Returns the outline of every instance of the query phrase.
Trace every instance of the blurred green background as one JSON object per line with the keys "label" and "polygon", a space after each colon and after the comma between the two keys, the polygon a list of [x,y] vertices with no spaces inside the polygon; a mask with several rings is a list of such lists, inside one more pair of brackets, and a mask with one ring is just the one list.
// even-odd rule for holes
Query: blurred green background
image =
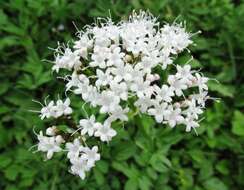
{"label": "blurred green background", "polygon": [[[244,0],[238,0],[112,0],[0,0],[0,7],[0,96],[0,189],[15,190],[52,190],[81,189],[92,190],[98,189],[107,190],[111,189],[142,190],[156,189],[161,190],[244,190],[244,184],[244,57]],[[54,99],[58,93],[63,96],[64,85],[62,80],[58,80],[55,75],[50,72],[51,64],[42,60],[46,59],[53,60],[52,51],[47,47],[56,47],[57,41],[67,42],[74,38],[76,30],[72,22],[79,28],[92,23],[97,16],[104,17],[109,16],[109,10],[112,17],[115,21],[126,18],[133,9],[140,9],[149,10],[162,21],[172,22],[179,16],[178,21],[186,20],[188,30],[195,32],[201,30],[202,34],[195,36],[194,40],[197,45],[190,48],[195,59],[193,64],[196,68],[201,67],[206,76],[217,79],[220,83],[209,82],[211,96],[221,98],[220,103],[210,101],[200,128],[198,129],[199,137],[193,133],[186,133],[179,127],[172,130],[155,124],[154,120],[147,116],[137,117],[127,123],[124,128],[120,126],[114,127],[119,133],[117,137],[107,145],[101,145],[102,159],[83,181],[67,172],[69,165],[62,154],[55,155],[52,160],[44,162],[43,154],[39,153],[34,154],[28,150],[37,141],[33,131],[33,125],[36,131],[45,129],[48,124],[40,120],[37,114],[29,113],[29,109],[40,109],[39,105],[32,102],[32,99],[43,101],[48,94]],[[177,59],[177,63],[185,63],[189,58],[185,52]],[[79,110],[81,104],[77,97],[72,97],[74,107]],[[76,119],[82,116],[82,110],[79,115],[75,115]]]}

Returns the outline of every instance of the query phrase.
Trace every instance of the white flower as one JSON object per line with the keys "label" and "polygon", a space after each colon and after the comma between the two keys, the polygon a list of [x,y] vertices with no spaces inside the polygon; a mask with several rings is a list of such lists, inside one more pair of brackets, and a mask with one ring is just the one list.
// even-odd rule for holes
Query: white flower
{"label": "white flower", "polygon": [[176,54],[180,52],[184,49],[190,44],[193,42],[190,39],[190,34],[185,31],[185,28],[182,27],[182,24],[175,24],[171,25],[167,24],[161,29],[161,35],[160,42],[164,47],[164,51],[174,54]]}
{"label": "white flower", "polygon": [[46,106],[41,109],[41,115],[40,113],[41,119],[53,117],[57,118],[63,115],[69,115],[73,112],[72,111],[71,107],[69,107],[70,103],[70,99],[68,98],[67,98],[64,103],[62,100],[58,100],[56,105],[55,106],[54,101],[52,101]]}
{"label": "white flower", "polygon": [[194,78],[193,74],[192,76],[191,66],[189,65],[185,65],[182,67],[178,65],[176,66],[177,68],[177,72],[175,76],[179,79],[181,79],[186,83],[190,85],[191,85],[192,82],[191,82]]}
{"label": "white flower", "polygon": [[87,99],[87,98],[89,95],[89,90],[90,86],[88,84],[84,83],[80,83],[76,86],[78,87],[74,90],[74,94],[81,94],[83,99]]}
{"label": "white flower", "polygon": [[96,75],[98,79],[97,79],[95,84],[96,84],[97,87],[104,86],[108,84],[110,84],[108,83],[112,80],[112,76],[107,72],[104,73],[102,70],[98,69],[96,71]]}
{"label": "white flower", "polygon": [[167,66],[172,64],[173,63],[172,59],[168,56],[167,55],[163,55],[162,58],[162,63],[161,67],[164,71],[167,67]]}
{"label": "white flower", "polygon": [[70,158],[71,165],[72,163],[71,169],[71,173],[75,175],[78,175],[81,179],[85,179],[85,172],[90,170],[90,168],[87,164],[87,160],[86,160],[81,157],[75,157],[71,159]]}
{"label": "white flower", "polygon": [[115,94],[113,91],[103,91],[101,94],[100,98],[98,100],[98,105],[102,106],[101,107],[100,112],[103,113],[107,113],[113,111],[118,105],[120,101],[120,98],[116,95]]}
{"label": "white flower", "polygon": [[191,117],[186,117],[183,122],[186,126],[186,132],[190,132],[192,128],[196,128],[199,127],[199,123],[197,121],[193,121],[195,120]]}
{"label": "white flower", "polygon": [[162,58],[159,54],[158,50],[153,50],[155,51],[149,52],[151,53],[147,56],[142,57],[142,58],[141,62],[138,62],[135,67],[136,68],[141,69],[146,73],[151,73],[151,69],[156,66],[160,61],[161,63]]}
{"label": "white flower", "polygon": [[91,86],[88,88],[88,92],[85,94],[87,94],[86,99],[83,99],[88,101],[86,102],[90,102],[93,107],[97,106],[98,102],[99,97],[100,99],[100,94],[98,92],[96,87]]}
{"label": "white flower", "polygon": [[117,65],[121,65],[123,62],[122,60],[125,54],[121,52],[121,48],[116,46],[115,47],[112,51],[113,52],[109,53],[107,64],[107,66]]}
{"label": "white flower", "polygon": [[96,161],[100,160],[100,154],[96,152],[98,152],[98,148],[97,146],[93,146],[92,149],[91,149],[87,147],[86,146],[83,150],[84,153],[81,156],[82,159],[87,160],[87,165],[88,167],[92,167],[94,166]]}
{"label": "white flower", "polygon": [[118,83],[118,82],[114,80],[110,82],[110,87],[113,92],[123,100],[127,100],[128,98],[128,88],[126,83],[124,82],[122,82]]}
{"label": "white flower", "polygon": [[156,121],[159,123],[162,123],[164,118],[165,117],[170,114],[170,110],[169,112],[167,109],[168,104],[166,103],[154,103],[154,106],[152,108],[148,109],[148,112],[149,114],[154,116]]}
{"label": "white flower", "polygon": [[195,119],[198,119],[198,115],[202,114],[203,112],[202,108],[196,105],[196,100],[194,99],[190,100],[192,101],[187,101],[186,103],[188,107],[187,109],[183,111],[184,114],[190,116],[191,116]]}
{"label": "white flower", "polygon": [[106,60],[109,54],[110,50],[106,47],[95,46],[94,48],[94,52],[91,57],[91,58],[93,61],[88,64],[92,67],[97,67],[97,66],[103,69],[106,67]]}
{"label": "white flower", "polygon": [[170,85],[170,86],[177,96],[179,96],[183,95],[183,90],[187,89],[187,86],[185,82],[181,79],[177,79],[176,76],[170,75],[168,78],[168,82]]}
{"label": "white flower", "polygon": [[206,91],[201,91],[199,92],[201,93],[197,94],[190,95],[190,97],[196,100],[198,104],[199,104],[203,107],[205,107],[205,104],[206,100],[210,98],[208,95],[208,92]]}
{"label": "white flower", "polygon": [[142,97],[141,97],[136,101],[135,101],[134,105],[139,108],[142,113],[145,113],[149,107],[151,107],[153,104],[153,102],[151,98],[152,97],[144,96]]}
{"label": "white flower", "polygon": [[154,87],[150,86],[150,81],[144,81],[142,78],[141,80],[137,80],[132,83],[130,87],[131,90],[136,93],[138,97],[149,96],[153,94],[153,88]]}
{"label": "white flower", "polygon": [[79,75],[75,72],[73,72],[71,76],[72,77],[70,77],[67,79],[68,83],[66,85],[66,91],[70,90],[73,86],[74,87],[78,86],[80,82],[79,77]]}
{"label": "white flower", "polygon": [[133,69],[131,65],[124,65],[124,63],[123,63],[121,64],[120,64],[113,68],[111,68],[111,73],[115,76],[114,79],[115,81],[119,82],[124,79],[126,81],[131,81],[133,77],[132,78],[133,73]]}
{"label": "white flower", "polygon": [[128,121],[127,112],[128,114],[129,108],[122,109],[122,107],[116,107],[114,111],[112,112],[111,113],[111,114],[107,120],[111,122],[112,122],[118,119],[122,121]]}
{"label": "white flower", "polygon": [[51,159],[54,153],[56,152],[60,152],[62,150],[60,146],[60,143],[57,142],[55,138],[56,137],[48,137],[43,135],[42,130],[37,137],[39,141],[38,146],[38,151],[47,152],[47,159]]}
{"label": "white flower", "polygon": [[79,40],[74,42],[74,45],[75,53],[79,54],[80,56],[86,59],[87,59],[88,53],[88,49],[92,47],[93,40],[89,39],[89,38],[87,34],[84,34],[79,36]]}
{"label": "white flower", "polygon": [[199,86],[199,90],[200,92],[204,90],[208,90],[208,87],[206,83],[207,83],[209,79],[206,77],[201,76],[199,73],[197,73],[195,74],[196,78],[193,83],[193,85],[197,86],[198,88]]}
{"label": "white flower", "polygon": [[181,109],[179,108],[175,108],[174,110],[173,106],[169,106],[168,108],[169,114],[166,115],[165,118],[168,123],[170,127],[175,127],[175,125],[183,122],[184,118],[181,114]]}
{"label": "white flower", "polygon": [[155,91],[157,95],[156,94],[156,99],[160,101],[170,102],[172,101],[172,97],[174,96],[173,88],[169,87],[166,85],[162,85],[162,86],[160,89],[158,86],[154,86]]}
{"label": "white flower", "polygon": [[72,112],[72,110],[70,106],[69,108],[70,104],[70,100],[69,98],[65,98],[67,99],[63,102],[62,100],[58,100],[56,106],[55,105],[56,112],[56,116],[54,117],[59,117],[63,115],[70,115]]}
{"label": "white flower", "polygon": [[59,69],[62,68],[70,70],[73,68],[76,70],[81,66],[80,58],[78,54],[74,52],[69,48],[66,48],[62,56],[59,52],[57,56],[56,55],[55,65],[51,68],[57,72],[59,72]]}
{"label": "white flower", "polygon": [[67,157],[70,159],[75,158],[73,157],[78,157],[81,151],[83,151],[84,147],[80,144],[80,141],[77,137],[76,139],[74,139],[73,143],[68,142],[67,144],[66,142],[66,149],[68,150]]}
{"label": "white flower", "polygon": [[146,80],[149,81],[151,82],[149,83],[151,83],[160,79],[160,76],[157,74],[147,74],[146,76]]}
{"label": "white flower", "polygon": [[107,141],[107,142],[111,140],[117,133],[115,130],[110,127],[110,123],[108,122],[106,122],[102,125],[98,126],[96,131],[95,132],[94,136],[99,137],[100,137],[100,140],[103,141]]}
{"label": "white flower", "polygon": [[94,133],[96,129],[97,124],[95,120],[95,116],[93,115],[88,119],[83,119],[79,121],[79,124],[81,128],[81,135],[89,134],[87,135],[92,136],[93,136]]}
{"label": "white flower", "polygon": [[54,107],[54,101],[50,101],[52,102],[49,102],[49,104],[41,109],[41,111],[40,116],[43,121],[44,118],[48,118],[53,117],[56,115],[55,105]]}

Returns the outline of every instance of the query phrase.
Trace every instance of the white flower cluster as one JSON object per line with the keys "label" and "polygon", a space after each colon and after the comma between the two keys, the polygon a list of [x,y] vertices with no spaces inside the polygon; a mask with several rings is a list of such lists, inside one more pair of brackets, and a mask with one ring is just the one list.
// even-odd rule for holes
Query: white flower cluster
{"label": "white flower cluster", "polygon": [[[138,14],[134,12],[128,19],[115,24],[110,19],[88,27],[78,33],[78,40],[74,41],[73,47],[66,47],[60,46],[56,49],[54,65],[52,69],[58,73],[62,70],[66,70],[70,73],[64,77],[67,81],[66,90],[78,95],[87,103],[94,107],[99,107],[100,114],[106,114],[107,117],[103,123],[96,122],[95,116],[93,115],[86,119],[80,119],[76,132],[80,131],[81,139],[87,137],[99,137],[101,141],[109,141],[116,135],[116,131],[110,126],[114,121],[118,120],[123,122],[128,120],[128,113],[135,108],[142,113],[153,116],[158,123],[162,123],[174,127],[179,124],[185,125],[187,133],[199,126],[199,115],[203,113],[205,102],[208,98],[208,89],[207,84],[208,78],[204,76],[196,70],[192,70],[189,64],[181,65],[173,65],[173,58],[193,43],[191,39],[192,34],[186,32],[185,27],[181,24],[166,24],[160,28],[156,18],[147,12],[142,11]],[[81,145],[78,137],[72,142],[66,142],[67,156],[72,164],[71,173],[79,175],[83,180],[86,171],[93,167],[96,161],[100,159],[97,145],[90,149]],[[70,102],[67,98],[65,102],[58,100],[55,106],[53,101],[41,109],[41,118],[58,117],[71,114],[72,110],[69,106]],[[47,152],[47,157],[51,159],[53,152],[59,152],[61,141],[57,141],[56,137],[46,137],[41,134],[38,136],[39,142],[38,150]],[[158,70],[165,70],[164,82],[158,72]],[[167,74],[166,69],[173,73]],[[50,131],[46,134],[53,135]]]}
{"label": "white flower cluster", "polygon": [[68,98],[63,102],[62,100],[58,100],[55,105],[54,101],[49,102],[48,105],[43,106],[43,107],[40,112],[40,116],[43,121],[44,118],[48,118],[52,117],[56,118],[60,117],[64,115],[66,116],[71,114],[72,112],[72,110],[70,106],[70,99]]}
{"label": "white flower cluster", "polygon": [[90,170],[91,168],[95,166],[95,162],[99,160],[100,160],[100,154],[96,152],[98,152],[98,147],[94,145],[91,149],[87,146],[83,146],[80,142],[80,138],[75,138],[73,142],[74,143],[69,142],[68,141],[63,149],[62,146],[65,142],[64,138],[60,135],[57,135],[58,131],[59,132],[56,126],[52,126],[52,127],[47,128],[46,133],[47,136],[44,136],[42,130],[37,137],[39,141],[37,151],[47,152],[47,159],[51,159],[54,153],[56,152],[67,151],[67,157],[70,161],[72,165],[71,168],[71,172],[72,174],[80,176],[81,180],[85,178],[85,172]]}
{"label": "white flower cluster", "polygon": [[91,168],[95,166],[95,162],[99,160],[100,160],[100,154],[96,152],[98,152],[98,148],[97,146],[93,146],[92,149],[91,149],[87,147],[83,147],[80,143],[79,139],[75,139],[73,143],[66,143],[66,148],[67,146],[68,152],[67,157],[69,158],[72,165],[71,168],[71,173],[73,173],[75,175],[79,175],[81,179],[84,179],[85,177],[85,172],[90,170]]}
{"label": "white flower cluster", "polygon": [[116,135],[116,131],[110,127],[110,123],[106,122],[104,124],[98,123],[100,122],[95,122],[95,116],[93,115],[88,119],[81,119],[79,122],[80,127],[81,131],[81,135],[89,134],[87,135],[90,136],[100,137],[100,140],[103,141],[109,141]]}

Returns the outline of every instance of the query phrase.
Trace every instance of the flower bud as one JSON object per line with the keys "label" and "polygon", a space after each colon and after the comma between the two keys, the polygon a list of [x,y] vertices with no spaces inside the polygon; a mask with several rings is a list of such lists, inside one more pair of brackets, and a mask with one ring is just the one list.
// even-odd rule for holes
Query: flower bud
{"label": "flower bud", "polygon": [[64,143],[65,142],[62,136],[60,135],[58,135],[58,137],[57,135],[55,139],[58,144]]}
{"label": "flower bud", "polygon": [[46,134],[50,136],[54,136],[55,135],[57,130],[56,126],[53,126],[46,129]]}
{"label": "flower bud", "polygon": [[129,62],[133,59],[132,58],[130,55],[126,55],[125,58],[126,61]]}

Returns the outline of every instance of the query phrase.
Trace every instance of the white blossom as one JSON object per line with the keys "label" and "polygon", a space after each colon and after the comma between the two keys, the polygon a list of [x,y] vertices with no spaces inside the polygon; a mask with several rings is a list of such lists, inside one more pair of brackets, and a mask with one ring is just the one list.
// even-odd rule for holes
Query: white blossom
{"label": "white blossom", "polygon": [[115,95],[120,97],[123,100],[127,100],[128,98],[128,87],[126,83],[124,82],[122,82],[118,83],[118,82],[114,80],[110,82],[110,86],[111,90],[115,93]]}
{"label": "white blossom", "polygon": [[168,104],[166,103],[154,103],[154,106],[152,108],[148,109],[148,113],[149,115],[153,115],[155,118],[155,119],[158,123],[162,123],[165,117],[169,115],[170,114],[172,113],[168,110],[167,111]]}
{"label": "white blossom", "polygon": [[184,118],[181,114],[181,109],[179,108],[173,108],[173,106],[169,106],[168,108],[169,112],[170,113],[165,116],[167,118],[165,118],[168,123],[170,127],[175,127],[176,125],[177,124],[182,123],[184,119]]}
{"label": "white blossom", "polygon": [[84,158],[82,159],[87,160],[87,163],[88,167],[92,167],[94,166],[96,161],[100,160],[100,154],[98,152],[98,148],[97,146],[93,146],[91,149],[87,147],[86,146],[83,150],[83,155],[82,153],[81,158]]}
{"label": "white blossom", "polygon": [[47,152],[47,159],[51,159],[54,153],[56,152],[60,152],[62,150],[60,146],[61,143],[56,141],[55,137],[48,137],[43,135],[42,130],[37,137],[39,141],[38,144],[38,149],[37,149],[38,151]]}
{"label": "white blossom", "polygon": [[102,70],[98,69],[96,71],[96,75],[98,79],[96,81],[96,85],[97,87],[104,86],[108,84],[109,84],[112,79],[112,76],[107,72],[104,73]]}
{"label": "white blossom", "polygon": [[156,94],[156,99],[160,101],[171,102],[172,100],[172,96],[173,98],[174,94],[173,88],[166,85],[162,85],[161,88],[157,86],[154,86]]}
{"label": "white blossom", "polygon": [[87,164],[87,160],[83,159],[85,158],[79,157],[75,157],[71,159],[70,160],[72,165],[71,166],[71,173],[75,175],[78,175],[81,179],[85,179],[85,172],[89,171],[90,169],[90,168]]}
{"label": "white blossom", "polygon": [[65,98],[67,99],[63,102],[62,100],[58,100],[55,107],[56,111],[56,116],[54,117],[59,117],[63,115],[70,115],[72,112],[72,110],[70,106],[70,100],[69,98]]}
{"label": "white blossom", "polygon": [[57,49],[58,53],[56,57],[55,64],[55,65],[51,68],[57,72],[59,72],[59,68],[60,70],[61,68],[71,70],[72,68],[77,69],[81,66],[80,58],[78,54],[75,52],[71,52],[73,51],[69,48],[66,48],[63,54],[62,52],[60,53]]}
{"label": "white blossom", "polygon": [[57,100],[56,105],[55,105],[54,101],[49,102],[49,104],[41,109],[41,113],[40,115],[41,119],[48,118],[52,117],[57,118],[63,115],[70,115],[72,112],[72,108],[70,106],[70,100],[68,97],[64,102],[61,100]]}
{"label": "white blossom", "polygon": [[168,78],[168,82],[170,86],[177,96],[179,96],[183,95],[183,90],[187,89],[187,86],[184,80],[182,79],[176,79],[178,78],[174,75],[170,75]]}
{"label": "white blossom", "polygon": [[193,119],[195,118],[190,117],[186,117],[184,121],[183,122],[186,126],[186,132],[190,132],[192,128],[196,128],[199,127],[199,123],[198,122]]}
{"label": "white blossom", "polygon": [[200,91],[207,90],[208,90],[208,87],[206,83],[207,83],[208,79],[209,78],[205,77],[202,76],[198,73],[195,74],[196,78],[193,83],[193,85],[197,86],[197,88],[198,86]]}
{"label": "white blossom", "polygon": [[49,118],[53,116],[55,116],[56,112],[55,114],[56,111],[55,110],[54,101],[50,101],[52,102],[49,102],[49,104],[41,109],[40,116],[42,120],[45,118]]}
{"label": "white blossom", "polygon": [[100,140],[103,141],[107,141],[107,142],[111,140],[117,133],[114,129],[112,129],[109,122],[105,122],[104,124],[97,127],[97,130],[96,130],[94,135],[97,137],[100,137]]}
{"label": "white blossom", "polygon": [[116,107],[114,111],[112,112],[111,113],[111,114],[108,119],[111,123],[112,122],[118,119],[119,120],[124,121],[128,121],[127,112],[128,114],[129,108],[122,109],[122,107]]}
{"label": "white blossom", "polygon": [[79,139],[77,138],[75,139],[74,139],[73,143],[70,142],[66,143],[66,149],[68,150],[67,157],[70,159],[76,157],[78,157],[80,153],[84,148],[81,144]]}
{"label": "white blossom", "polygon": [[95,116],[93,114],[90,118],[86,119],[81,119],[79,122],[79,124],[81,128],[81,135],[85,135],[86,133],[90,136],[94,136],[93,135],[96,129],[97,124],[98,125],[95,120]]}
{"label": "white blossom", "polygon": [[119,95],[118,97],[113,91],[103,91],[100,96],[98,100],[98,105],[102,106],[101,107],[100,111],[101,113],[105,113],[113,111],[118,105],[120,101]]}

